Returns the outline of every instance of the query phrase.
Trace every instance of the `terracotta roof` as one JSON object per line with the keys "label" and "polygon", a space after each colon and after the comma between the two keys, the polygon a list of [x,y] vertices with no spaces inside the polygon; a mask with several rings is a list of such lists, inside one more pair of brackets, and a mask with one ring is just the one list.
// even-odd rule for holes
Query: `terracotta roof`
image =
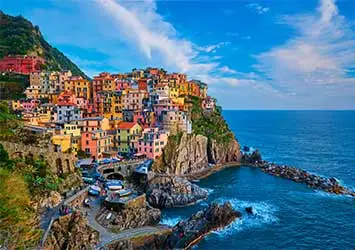
{"label": "terracotta roof", "polygon": [[119,124],[118,127],[120,129],[130,129],[138,123],[132,122],[123,122]]}

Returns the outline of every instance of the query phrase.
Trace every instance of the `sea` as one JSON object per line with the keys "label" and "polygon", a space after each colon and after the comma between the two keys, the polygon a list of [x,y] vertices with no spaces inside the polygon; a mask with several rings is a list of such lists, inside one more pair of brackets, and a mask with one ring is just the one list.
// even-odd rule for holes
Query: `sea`
{"label": "sea", "polygon": [[[226,169],[201,180],[196,184],[209,191],[209,198],[192,206],[181,208],[163,209],[161,222],[170,225],[175,225],[179,220],[187,218],[196,211],[206,208],[210,202],[224,203],[229,200],[234,208],[242,212],[243,216],[224,229],[211,233],[196,245],[194,249],[301,249],[355,249],[355,198],[335,195],[311,189],[304,185],[266,174],[258,169],[243,166]],[[223,112],[224,118],[242,146],[246,145],[255,149],[259,149],[265,160],[281,163],[297,167],[322,176],[331,177],[336,177],[342,184],[351,189],[355,189],[355,111],[228,111]],[[249,216],[244,212],[247,206],[252,206],[257,214]]]}

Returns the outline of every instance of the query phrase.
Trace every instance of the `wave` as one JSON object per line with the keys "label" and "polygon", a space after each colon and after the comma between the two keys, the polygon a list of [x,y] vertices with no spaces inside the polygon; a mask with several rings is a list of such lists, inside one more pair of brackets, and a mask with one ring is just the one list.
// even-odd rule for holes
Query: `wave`
{"label": "wave", "polygon": [[207,191],[209,195],[213,193],[215,190],[211,188],[201,188],[206,191]]}
{"label": "wave", "polygon": [[174,226],[183,219],[183,218],[179,216],[169,217],[164,217],[164,215],[160,222],[160,224],[162,224],[170,226]]}
{"label": "wave", "polygon": [[[220,198],[214,201],[222,204],[225,202],[229,201],[234,209],[238,210],[242,213],[242,217],[236,220],[228,226],[220,230],[214,232],[214,234],[224,237],[224,236],[233,234],[237,231],[246,230],[246,229],[262,227],[263,225],[277,223],[278,219],[275,214],[278,210],[277,208],[267,203],[263,202],[252,202],[235,199]],[[247,215],[245,211],[245,207],[253,207],[254,215]]]}

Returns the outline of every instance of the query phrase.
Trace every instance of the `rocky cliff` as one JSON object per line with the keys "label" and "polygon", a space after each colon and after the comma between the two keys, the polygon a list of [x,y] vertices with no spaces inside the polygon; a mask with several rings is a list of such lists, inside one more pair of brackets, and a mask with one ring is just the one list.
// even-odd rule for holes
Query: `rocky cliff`
{"label": "rocky cliff", "polygon": [[221,164],[231,162],[240,162],[241,158],[240,146],[238,142],[234,137],[232,133],[231,136],[232,137],[228,142],[224,143],[220,143],[218,142],[214,139],[209,140],[207,154],[209,163],[217,164]]}
{"label": "rocky cliff", "polygon": [[53,223],[51,231],[44,245],[45,250],[75,249],[93,249],[99,240],[99,233],[88,226],[87,221],[84,216],[79,213],[73,213],[59,218]]}
{"label": "rocky cliff", "polygon": [[208,157],[207,152],[208,144],[208,140],[205,136],[199,135],[190,135],[183,133],[181,137],[177,136],[171,136],[166,146],[164,147],[162,155],[154,162],[153,166],[153,170],[160,173],[179,175],[183,175],[189,173],[198,171],[204,168],[208,167]]}
{"label": "rocky cliff", "polygon": [[208,192],[196,185],[191,183],[187,180],[182,178],[169,176],[163,176],[161,177],[157,176],[150,181],[148,186],[147,193],[147,199],[150,204],[154,207],[161,208],[166,208],[184,206],[192,204],[199,200],[204,199],[208,197]]}
{"label": "rocky cliff", "polygon": [[232,133],[230,139],[226,142],[218,142],[214,139],[210,139],[206,136],[194,134],[189,135],[189,134],[184,133],[180,136],[173,136],[169,137],[169,140],[163,151],[162,155],[155,161],[152,168],[155,172],[168,174],[181,175],[190,174],[198,172],[208,168],[208,163],[217,164],[223,164],[229,162],[239,162],[241,158],[240,147]]}

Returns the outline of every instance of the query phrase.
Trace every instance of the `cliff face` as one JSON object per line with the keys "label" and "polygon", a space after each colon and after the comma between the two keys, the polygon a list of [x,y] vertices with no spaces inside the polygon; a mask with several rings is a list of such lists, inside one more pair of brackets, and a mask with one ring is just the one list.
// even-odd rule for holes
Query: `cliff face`
{"label": "cliff face", "polygon": [[208,144],[207,155],[208,153],[208,160],[210,163],[217,164],[221,164],[229,162],[240,162],[241,158],[240,146],[238,142],[233,138],[227,143],[219,143],[215,140],[210,140]]}
{"label": "cliff face", "polygon": [[218,142],[213,139],[209,140],[206,136],[194,134],[190,135],[183,133],[180,139],[175,137],[170,137],[168,143],[164,149],[162,155],[153,163],[153,169],[155,172],[168,174],[181,175],[195,173],[208,168],[208,163],[219,164],[230,162],[239,162],[241,158],[240,147],[238,142],[233,137],[227,142]]}
{"label": "cliff face", "polygon": [[177,175],[181,175],[198,171],[204,168],[208,167],[208,157],[207,152],[208,144],[208,140],[205,136],[199,135],[189,135],[185,133],[180,138],[170,137],[168,142],[163,151],[162,155],[154,162],[153,166],[153,170],[159,173],[173,174]]}
{"label": "cliff face", "polygon": [[70,215],[63,216],[58,219],[53,223],[51,231],[44,245],[44,249],[48,250],[73,249],[93,249],[99,240],[99,233],[95,231],[87,224],[87,220],[79,213],[69,214]]}

